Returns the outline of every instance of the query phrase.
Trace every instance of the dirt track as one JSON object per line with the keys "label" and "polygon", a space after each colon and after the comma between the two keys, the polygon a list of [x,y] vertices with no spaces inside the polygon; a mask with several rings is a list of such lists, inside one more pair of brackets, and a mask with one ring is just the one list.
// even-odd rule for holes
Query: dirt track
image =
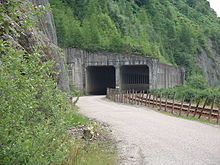
{"label": "dirt track", "polygon": [[130,106],[114,103],[104,99],[104,96],[86,96],[80,98],[78,104],[80,107],[80,113],[81,113],[89,117],[109,124],[112,128],[113,134],[118,142],[118,146],[120,154],[119,164],[124,165],[199,165],[220,165],[220,126],[211,125],[188,120],[178,118],[165,115],[146,108]]}

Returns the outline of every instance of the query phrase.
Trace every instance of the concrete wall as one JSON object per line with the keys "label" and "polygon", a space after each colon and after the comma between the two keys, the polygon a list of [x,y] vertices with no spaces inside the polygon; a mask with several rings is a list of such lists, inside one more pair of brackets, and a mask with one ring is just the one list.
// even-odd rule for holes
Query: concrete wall
{"label": "concrete wall", "polygon": [[147,85],[149,89],[160,88],[164,88],[171,87],[175,85],[182,85],[184,78],[184,70],[178,67],[175,67],[162,64],[159,63],[158,59],[140,56],[126,54],[122,54],[105,52],[97,52],[93,53],[78,49],[72,48],[65,48],[64,51],[68,67],[69,78],[70,80],[70,85],[74,85],[77,89],[87,94],[86,90],[88,85],[87,82],[87,71],[88,73],[87,66],[111,66],[115,67],[116,81],[116,87],[122,88],[121,79],[121,67],[124,66],[147,66],[149,69],[149,84]]}
{"label": "concrete wall", "polygon": [[184,68],[179,67],[171,66],[164,64],[160,64],[159,62],[157,70],[157,88],[168,88],[172,87],[176,85],[180,85],[184,83],[185,77],[185,72]]}

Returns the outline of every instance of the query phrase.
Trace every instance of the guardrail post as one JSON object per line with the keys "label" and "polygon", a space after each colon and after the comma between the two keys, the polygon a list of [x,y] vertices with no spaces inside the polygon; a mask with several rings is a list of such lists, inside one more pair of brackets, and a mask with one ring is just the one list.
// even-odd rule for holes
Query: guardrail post
{"label": "guardrail post", "polygon": [[156,93],[156,107],[158,110],[158,95]]}
{"label": "guardrail post", "polygon": [[144,105],[147,106],[148,97],[149,93],[147,91],[147,94],[145,98],[145,102]]}
{"label": "guardrail post", "polygon": [[220,111],[220,105],[218,105],[218,114],[217,119],[217,123],[219,123]]}
{"label": "guardrail post", "polygon": [[171,112],[173,115],[175,102],[175,97],[176,93],[174,93],[173,99],[172,110]]}
{"label": "guardrail post", "polygon": [[192,101],[192,96],[190,99],[189,105],[187,111],[187,118],[189,115],[191,110],[189,109],[191,109]]}
{"label": "guardrail post", "polygon": [[151,95],[151,93],[149,93],[148,102],[148,107],[150,107]]}
{"label": "guardrail post", "polygon": [[142,101],[142,91],[140,91],[139,96],[139,101],[138,105],[141,105]]}
{"label": "guardrail post", "polygon": [[159,104],[160,108],[158,109],[162,110],[162,93],[160,93],[160,106]]}
{"label": "guardrail post", "polygon": [[198,110],[198,109],[201,99],[199,99],[198,103],[197,101],[196,109],[195,109],[193,117],[195,117]]}
{"label": "guardrail post", "polygon": [[204,110],[208,100],[208,97],[207,97],[204,104],[202,109],[200,113],[198,118],[200,119],[201,116]]}
{"label": "guardrail post", "polygon": [[215,102],[216,97],[213,98],[215,99],[213,99],[210,111],[208,119],[210,121],[212,113],[213,113],[213,110]]}
{"label": "guardrail post", "polygon": [[135,100],[135,105],[139,104],[138,103],[137,96],[137,94],[138,96],[137,91],[135,91],[135,98],[134,96]]}
{"label": "guardrail post", "polygon": [[132,90],[132,105],[134,102],[134,90]]}
{"label": "guardrail post", "polygon": [[153,94],[152,93],[153,97],[153,103],[152,107],[154,108],[155,102],[155,95]]}
{"label": "guardrail post", "polygon": [[179,113],[179,117],[181,115],[183,107],[185,97],[183,96],[181,104],[180,112]]}
{"label": "guardrail post", "polygon": [[166,96],[165,107],[165,113],[167,110],[167,106],[168,96]]}

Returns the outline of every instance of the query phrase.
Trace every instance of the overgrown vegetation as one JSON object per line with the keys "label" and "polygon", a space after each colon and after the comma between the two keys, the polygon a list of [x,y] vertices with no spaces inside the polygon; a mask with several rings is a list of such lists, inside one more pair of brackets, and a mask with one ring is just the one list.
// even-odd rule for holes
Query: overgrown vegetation
{"label": "overgrown vegetation", "polygon": [[205,0],[136,0],[132,1],[128,0],[79,0],[50,0],[55,19],[57,30],[59,45],[62,47],[73,47],[91,50],[103,50],[136,54],[159,58],[161,62],[176,65],[180,65],[185,67],[187,72],[187,78],[194,74],[198,74],[202,75],[202,70],[196,65],[196,57],[202,49],[206,50],[211,55],[215,58],[210,46],[209,39],[212,41],[213,47],[217,52],[220,52],[220,20],[209,6],[209,2]]}
{"label": "overgrown vegetation", "polygon": [[[0,109],[1,113],[0,122],[1,127],[0,136],[0,142],[1,146],[0,155],[1,164],[36,164],[48,164],[59,163],[64,159],[68,151],[70,143],[67,139],[66,130],[70,121],[72,126],[85,123],[89,120],[75,113],[67,99],[66,95],[57,89],[55,81],[52,79],[51,75],[53,72],[53,64],[51,61],[45,62],[41,62],[41,54],[37,51],[32,54],[28,54],[23,51],[20,51],[13,49],[10,43],[2,40],[0,42],[1,59],[0,72],[0,97]],[[66,122],[65,120],[70,117],[73,120]],[[68,116],[65,115],[66,111],[71,111]]]}
{"label": "overgrown vegetation", "polygon": [[199,100],[201,104],[202,103],[207,99],[207,104],[210,106],[214,98],[215,100],[215,106],[220,107],[220,86],[213,88],[208,87],[208,83],[204,80],[202,76],[193,76],[195,77],[191,77],[189,81],[184,85],[182,86],[176,86],[172,88],[164,89],[155,89],[151,91],[153,93],[159,96],[167,97],[171,99],[175,96],[176,99],[181,100],[184,98],[185,103],[186,102],[190,102],[190,100],[195,103],[197,103]]}
{"label": "overgrown vegetation", "polygon": [[[104,157],[97,157],[106,152],[91,146],[85,147],[85,142],[77,143],[72,138],[67,135],[67,129],[74,126],[87,123],[89,120],[76,112],[76,108],[71,105],[66,94],[60,91],[57,87],[56,79],[57,74],[54,70],[54,62],[44,51],[45,45],[29,43],[29,41],[23,43],[18,40],[26,35],[26,32],[32,31],[35,16],[42,12],[34,9],[38,9],[31,4],[21,0],[9,0],[0,3],[0,89],[0,147],[0,164],[4,165],[11,164],[61,164],[69,159],[69,153],[76,151],[75,155],[77,160],[89,158],[92,154],[82,154],[86,148],[91,152],[95,152],[99,154],[93,158],[93,165],[97,162],[103,161]],[[82,151],[75,148],[84,146]],[[31,38],[32,33],[27,37]],[[40,5],[40,10],[43,8]]]}

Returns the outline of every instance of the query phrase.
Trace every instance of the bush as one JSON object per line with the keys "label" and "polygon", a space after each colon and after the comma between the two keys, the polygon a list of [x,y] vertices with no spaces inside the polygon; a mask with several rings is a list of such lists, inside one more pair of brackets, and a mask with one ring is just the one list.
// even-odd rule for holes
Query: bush
{"label": "bush", "polygon": [[203,90],[208,88],[209,87],[208,83],[203,76],[199,75],[195,75],[191,76],[188,80],[187,85],[193,88]]}

